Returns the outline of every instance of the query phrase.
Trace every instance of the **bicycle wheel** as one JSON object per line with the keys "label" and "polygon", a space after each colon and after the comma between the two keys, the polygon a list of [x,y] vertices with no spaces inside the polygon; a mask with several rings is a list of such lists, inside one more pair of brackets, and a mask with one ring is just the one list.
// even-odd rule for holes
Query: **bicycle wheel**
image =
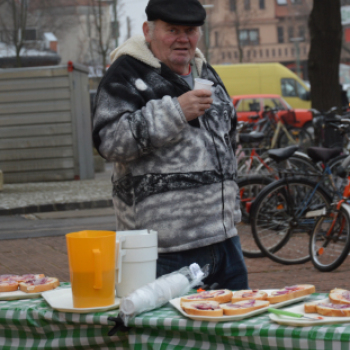
{"label": "bicycle wheel", "polygon": [[320,271],[324,272],[328,272],[332,271],[341,265],[348,255],[350,248],[350,218],[349,211],[341,207],[336,220],[335,219],[336,212],[332,211],[324,216],[320,217],[317,222],[310,238],[310,254],[313,265]]}
{"label": "bicycle wheel", "polygon": [[240,206],[242,214],[242,220],[237,226],[238,233],[240,237],[240,239],[243,255],[250,258],[258,257],[262,257],[263,255],[261,251],[257,246],[254,240],[251,230],[250,219],[250,209],[253,202],[255,198],[265,186],[271,183],[272,179],[266,177],[258,176],[250,176],[243,179],[238,180],[237,184],[239,188],[240,198]]}
{"label": "bicycle wheel", "polygon": [[307,217],[306,214],[330,206],[331,198],[322,187],[315,188],[317,183],[305,178],[291,178],[276,181],[265,187],[256,198],[251,209],[251,220],[252,232],[256,243],[263,253],[271,259],[279,263],[288,265],[304,263],[310,259],[308,246],[309,242],[309,235],[311,234],[315,221],[315,217]]}
{"label": "bicycle wheel", "polygon": [[289,146],[295,144],[299,145],[300,150],[304,151],[309,147],[313,146],[313,140],[311,135],[306,130],[301,128],[290,127],[287,129],[290,135],[294,140],[295,141],[294,143],[290,141],[285,132],[280,133],[277,142],[278,147],[281,148]]}

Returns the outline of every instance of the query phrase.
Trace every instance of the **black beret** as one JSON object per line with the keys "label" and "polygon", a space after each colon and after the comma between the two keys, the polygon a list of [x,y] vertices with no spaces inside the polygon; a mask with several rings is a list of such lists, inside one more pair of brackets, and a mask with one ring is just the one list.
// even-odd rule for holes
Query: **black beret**
{"label": "black beret", "polygon": [[147,17],[147,21],[161,20],[168,23],[177,25],[198,26],[203,26],[206,16],[206,12],[201,3],[197,0],[149,0],[148,4],[145,10]]}

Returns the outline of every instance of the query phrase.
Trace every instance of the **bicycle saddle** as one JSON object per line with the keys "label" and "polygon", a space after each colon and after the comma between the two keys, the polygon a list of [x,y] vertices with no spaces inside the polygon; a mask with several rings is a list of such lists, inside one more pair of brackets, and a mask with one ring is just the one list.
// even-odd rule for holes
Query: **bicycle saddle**
{"label": "bicycle saddle", "polygon": [[283,161],[283,160],[287,159],[294,154],[297,149],[298,151],[299,146],[295,145],[294,145],[284,148],[270,150],[267,152],[270,158],[277,162]]}
{"label": "bicycle saddle", "polygon": [[331,148],[315,147],[311,147],[307,149],[307,153],[312,160],[318,162],[316,161],[321,161],[324,163],[326,163],[331,159],[339,155],[344,150],[340,147],[336,148]]}
{"label": "bicycle saddle", "polygon": [[242,143],[248,143],[259,142],[263,140],[265,136],[264,133],[260,132],[254,132],[254,131],[250,133],[243,133],[239,134],[239,142]]}

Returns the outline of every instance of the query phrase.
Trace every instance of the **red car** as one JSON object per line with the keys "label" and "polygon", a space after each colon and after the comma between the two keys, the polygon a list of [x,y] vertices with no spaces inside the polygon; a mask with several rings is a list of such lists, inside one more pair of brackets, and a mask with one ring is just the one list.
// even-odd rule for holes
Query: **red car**
{"label": "red car", "polygon": [[278,95],[268,94],[255,94],[253,95],[246,95],[232,96],[233,103],[235,107],[237,113],[238,121],[250,121],[248,117],[258,114],[262,117],[262,113],[265,107],[267,106],[271,108],[279,108],[278,115],[291,116],[288,119],[288,124],[292,125],[299,128],[311,126],[312,118],[312,114],[309,110],[305,109],[293,109],[282,97]]}

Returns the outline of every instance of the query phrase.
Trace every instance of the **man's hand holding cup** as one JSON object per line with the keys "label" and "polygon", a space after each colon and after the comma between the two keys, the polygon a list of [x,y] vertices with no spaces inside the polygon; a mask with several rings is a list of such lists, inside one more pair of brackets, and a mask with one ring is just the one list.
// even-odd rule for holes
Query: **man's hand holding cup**
{"label": "man's hand holding cup", "polygon": [[188,122],[204,114],[205,110],[209,109],[213,101],[211,97],[212,93],[211,87],[213,84],[213,82],[204,79],[196,78],[195,83],[194,89],[178,97],[179,102],[183,112]]}

